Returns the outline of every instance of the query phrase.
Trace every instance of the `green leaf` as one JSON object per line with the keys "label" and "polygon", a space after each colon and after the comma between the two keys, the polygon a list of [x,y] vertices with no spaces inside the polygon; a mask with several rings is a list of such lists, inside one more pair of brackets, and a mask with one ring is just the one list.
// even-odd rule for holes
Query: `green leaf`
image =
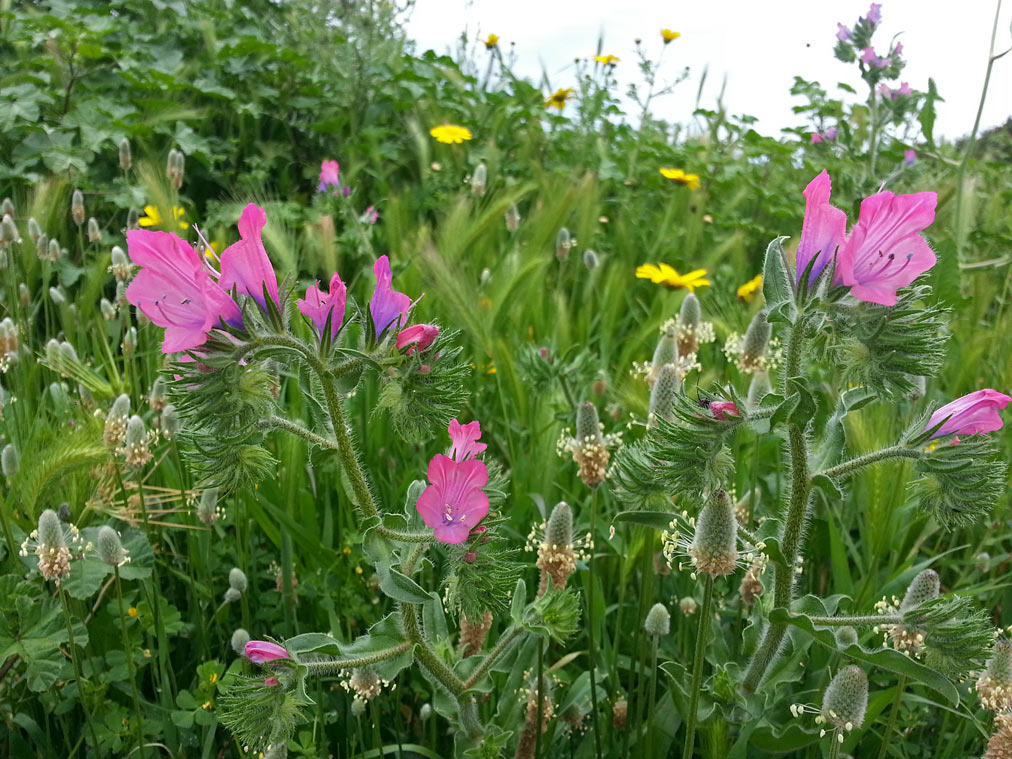
{"label": "green leaf", "polygon": [[659,530],[671,530],[670,524],[675,515],[671,513],[659,511],[646,511],[631,510],[618,513],[613,519],[613,523],[631,523],[653,528]]}
{"label": "green leaf", "polygon": [[284,646],[297,661],[300,655],[310,653],[325,654],[333,656],[340,656],[342,652],[338,641],[330,635],[323,633],[305,633],[285,640]]}
{"label": "green leaf", "polygon": [[959,693],[950,680],[932,669],[893,649],[885,648],[874,651],[868,651],[855,643],[841,650],[832,631],[825,628],[817,628],[807,615],[778,608],[771,611],[769,618],[771,623],[785,623],[804,631],[816,641],[831,650],[836,650],[856,660],[868,663],[907,677],[930,688],[955,705],[959,703]]}
{"label": "green leaf", "polygon": [[781,235],[770,242],[765,255],[763,271],[763,292],[768,308],[773,309],[786,302],[793,302],[794,292],[792,281],[793,277],[783,249],[783,242],[790,238]]}
{"label": "green leaf", "polygon": [[928,83],[928,91],[925,97],[925,101],[918,116],[918,120],[921,125],[922,131],[929,146],[934,147],[933,134],[933,129],[936,116],[935,101],[946,102],[938,94],[937,88],[933,78],[929,78]]}
{"label": "green leaf", "polygon": [[523,579],[518,579],[513,595],[510,612],[511,620],[514,625],[519,625],[523,622],[524,611],[526,607],[526,600],[527,594],[526,585]]}

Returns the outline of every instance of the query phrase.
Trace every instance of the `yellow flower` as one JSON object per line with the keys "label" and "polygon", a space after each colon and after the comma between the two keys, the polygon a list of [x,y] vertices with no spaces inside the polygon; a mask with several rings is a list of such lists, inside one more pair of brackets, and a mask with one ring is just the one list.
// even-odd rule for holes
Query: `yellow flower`
{"label": "yellow flower", "polygon": [[658,169],[664,177],[672,180],[681,185],[688,186],[690,190],[696,190],[700,185],[700,179],[699,175],[693,174],[687,174],[683,169],[669,168],[662,168]]}
{"label": "yellow flower", "polygon": [[491,50],[497,46],[499,40],[499,36],[495,34],[489,34],[489,36],[483,41],[487,49]]}
{"label": "yellow flower", "polygon": [[134,618],[138,617],[138,611],[136,607],[130,607],[127,612],[129,616]]}
{"label": "yellow flower", "polygon": [[343,553],[346,555],[350,555],[352,552],[352,550],[350,546],[345,546],[343,549]]}
{"label": "yellow flower", "polygon": [[751,302],[756,292],[761,290],[763,282],[763,275],[759,275],[737,288],[737,297],[747,302]]}
{"label": "yellow flower", "polygon": [[143,654],[145,658],[151,658],[151,654],[150,649],[145,648],[147,649],[143,649]]}
{"label": "yellow flower", "polygon": [[[163,222],[158,206],[146,205],[144,209],[146,216],[139,219],[139,224],[144,227],[152,226],[157,227],[161,226]],[[190,225],[181,219],[185,214],[185,210],[180,207],[172,206],[172,214],[178,225],[181,230],[188,230]]]}
{"label": "yellow flower", "polygon": [[546,107],[554,107],[561,110],[565,107],[567,101],[572,98],[572,88],[560,88],[546,99],[545,104]]}
{"label": "yellow flower", "polygon": [[661,35],[665,45],[676,39],[681,36],[681,33],[672,31],[672,30],[666,28],[661,30]]}
{"label": "yellow flower", "polygon": [[210,710],[213,706],[212,702],[209,700],[202,704],[202,708],[206,710]]}
{"label": "yellow flower", "polygon": [[446,124],[434,127],[430,130],[430,135],[440,142],[446,144],[459,144],[466,140],[472,140],[472,134],[467,128],[449,124]]}
{"label": "yellow flower", "polygon": [[604,65],[609,66],[613,66],[617,64],[620,60],[618,57],[610,54],[606,55],[599,55],[594,57],[594,60]]}
{"label": "yellow flower", "polygon": [[213,671],[209,677],[209,682],[213,684],[217,682],[218,678],[218,674],[214,672]]}
{"label": "yellow flower", "polygon": [[705,279],[706,269],[697,269],[683,275],[668,264],[660,263],[659,265],[645,264],[638,267],[636,271],[636,278],[650,279],[653,283],[662,285],[670,289],[686,288],[692,293],[696,288],[711,285],[710,281]]}

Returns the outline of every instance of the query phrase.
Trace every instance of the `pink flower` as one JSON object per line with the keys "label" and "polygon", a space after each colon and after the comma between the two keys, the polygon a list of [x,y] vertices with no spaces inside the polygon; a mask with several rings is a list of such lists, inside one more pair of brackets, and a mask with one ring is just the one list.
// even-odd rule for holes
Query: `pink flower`
{"label": "pink flower", "polygon": [[234,327],[242,326],[241,312],[237,305],[213,280],[200,255],[186,242],[174,234],[158,231],[132,230],[127,233],[129,257],[141,270],[126,289],[126,298],[155,324],[166,329],[162,349],[165,354],[193,349],[205,343],[209,332],[223,320]]}
{"label": "pink flower", "polygon": [[877,93],[884,99],[895,99],[896,95],[888,86],[887,84],[883,83],[878,86]]}
{"label": "pink flower", "polygon": [[852,32],[848,27],[838,22],[837,21],[838,31],[836,35],[838,40],[842,41],[846,41],[850,40]]}
{"label": "pink flower", "polygon": [[423,492],[416,504],[416,508],[426,525],[433,529],[436,540],[446,543],[457,544],[465,541],[473,528],[489,513],[489,496],[481,489],[488,483],[488,471],[484,462],[474,459],[459,462],[441,454],[436,454],[431,460],[428,467],[428,478],[431,484]]}
{"label": "pink flower", "polygon": [[879,23],[881,19],[881,4],[877,3],[872,3],[867,14],[866,18],[869,23],[874,25]]}
{"label": "pink flower", "polygon": [[812,133],[810,139],[810,144],[819,144],[823,142],[823,136],[819,133]]}
{"label": "pink flower", "polygon": [[447,455],[456,461],[463,461],[476,456],[486,450],[487,444],[478,442],[481,435],[480,424],[477,420],[462,426],[456,419],[450,421],[448,430],[451,440],[451,447]]}
{"label": "pink flower", "polygon": [[280,681],[274,676],[270,676],[265,678],[264,683],[269,687],[274,687],[280,685]]}
{"label": "pink flower", "polygon": [[709,408],[715,418],[721,421],[729,421],[731,417],[736,417],[740,416],[739,410],[734,402],[730,401],[715,401],[710,403]]}
{"label": "pink flower", "polygon": [[1006,408],[1012,397],[992,389],[983,389],[966,395],[943,406],[933,413],[924,430],[926,430],[944,421],[941,427],[932,435],[933,439],[949,434],[974,435],[996,431],[1002,428],[1003,422],[997,410]]}
{"label": "pink flower", "polygon": [[399,321],[406,316],[411,304],[410,298],[405,294],[392,290],[392,277],[388,257],[384,254],[374,263],[374,274],[376,278],[376,286],[371,299],[369,307],[374,325],[376,338],[379,339],[383,334],[395,321]]}
{"label": "pink flower", "polygon": [[838,135],[838,129],[835,127],[831,127],[823,133],[824,140],[835,140]]}
{"label": "pink flower", "polygon": [[909,285],[918,276],[932,267],[936,261],[936,256],[920,233],[934,221],[937,196],[936,192],[924,192],[898,196],[886,190],[862,200],[858,222],[838,251],[835,281],[850,286],[852,295],[860,300],[886,306],[896,305],[897,289]]}
{"label": "pink flower", "polygon": [[336,190],[340,188],[339,173],[339,165],[337,161],[331,160],[325,160],[321,163],[320,180],[317,192],[325,192],[328,188],[332,188]]}
{"label": "pink flower", "polygon": [[408,355],[413,355],[416,351],[421,351],[429,347],[436,338],[440,331],[438,326],[429,324],[412,325],[404,329],[399,332],[396,339],[396,346],[398,350],[402,349],[406,346],[410,346],[407,352]]}
{"label": "pink flower", "polygon": [[229,291],[234,287],[241,293],[248,295],[258,302],[262,309],[266,310],[265,289],[274,302],[280,307],[277,278],[263,244],[261,234],[267,220],[264,210],[255,204],[249,204],[244,209],[238,224],[240,240],[226,248],[221,257],[221,275],[219,283],[224,290]]}
{"label": "pink flower", "polygon": [[915,149],[905,149],[904,152],[904,163],[908,165],[913,165],[916,161],[917,157]]}
{"label": "pink flower", "polygon": [[328,318],[330,319],[330,334],[333,339],[340,331],[344,320],[347,288],[341,279],[338,273],[333,273],[329,287],[329,293],[324,293],[316,283],[307,288],[305,298],[297,300],[297,308],[305,316],[311,320],[318,332],[323,335]]}
{"label": "pink flower", "polygon": [[379,215],[377,210],[371,205],[366,208],[364,214],[359,218],[362,222],[374,225],[377,223]]}
{"label": "pink flower", "polygon": [[898,56],[902,55],[903,49],[903,42],[897,42],[893,50],[893,55]]}
{"label": "pink flower", "polygon": [[831,180],[827,171],[823,170],[819,175],[810,182],[803,193],[806,200],[805,214],[796,256],[796,281],[800,281],[801,276],[811,260],[816,257],[816,262],[812,266],[808,284],[814,283],[819,275],[834,259],[838,246],[844,242],[846,230],[846,213],[830,204]]}
{"label": "pink flower", "polygon": [[874,62],[874,66],[877,68],[885,68],[892,64],[892,59],[887,57],[885,58],[877,57]]}
{"label": "pink flower", "polygon": [[284,647],[274,643],[266,641],[255,641],[251,640],[246,643],[244,650],[247,657],[251,662],[259,664],[281,659],[291,658]]}
{"label": "pink flower", "polygon": [[877,58],[873,47],[865,47],[860,58],[861,61],[866,64],[873,64]]}
{"label": "pink flower", "polygon": [[908,82],[904,81],[901,85],[897,91],[896,89],[895,95],[900,96],[908,96],[913,94],[913,90],[910,86]]}

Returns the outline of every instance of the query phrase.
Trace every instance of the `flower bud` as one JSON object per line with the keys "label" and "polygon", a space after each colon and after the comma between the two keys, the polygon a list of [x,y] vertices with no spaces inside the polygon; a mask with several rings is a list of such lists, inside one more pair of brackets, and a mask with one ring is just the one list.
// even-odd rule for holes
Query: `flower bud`
{"label": "flower bud", "polygon": [[649,611],[644,623],[644,628],[647,633],[654,636],[663,636],[668,634],[670,630],[670,614],[667,608],[661,603],[656,603]]}
{"label": "flower bud", "polygon": [[838,728],[849,730],[860,727],[863,723],[868,701],[868,682],[866,674],[859,666],[849,665],[840,670],[827,687],[823,698],[822,717],[828,723]]}
{"label": "flower bud", "polygon": [[113,403],[106,417],[105,426],[103,434],[104,442],[111,447],[118,446],[125,438],[130,409],[130,397],[126,394],[121,394]]}
{"label": "flower bud", "polygon": [[570,507],[565,501],[560,501],[553,509],[549,517],[546,528],[545,538],[547,544],[562,547],[570,547],[573,542],[573,515]]}
{"label": "flower bud", "polygon": [[58,261],[62,258],[63,252],[58,240],[54,239],[50,239],[48,243],[48,260],[54,262]]}
{"label": "flower bud", "polygon": [[674,365],[678,363],[679,356],[678,343],[675,333],[671,332],[666,332],[659,340],[655,349],[651,362],[651,370],[647,376],[647,380],[648,384],[653,384],[656,378],[656,374],[662,366],[670,364]]}
{"label": "flower bud", "polygon": [[79,360],[73,345],[67,341],[62,341],[58,346],[60,361],[68,363],[74,363],[79,362]]}
{"label": "flower bud", "polygon": [[239,656],[245,656],[245,646],[251,639],[249,634],[244,628],[237,628],[233,633],[230,640],[230,644],[234,652]]}
{"label": "flower bud", "polygon": [[168,155],[166,173],[174,189],[180,189],[183,183],[185,158],[182,152],[175,149],[171,149]]}
{"label": "flower bud", "polygon": [[87,225],[87,236],[89,242],[100,242],[102,238],[102,234],[98,223],[95,217],[89,217]]}
{"label": "flower bud", "polygon": [[41,545],[49,549],[57,549],[66,547],[66,542],[64,534],[64,529],[58,515],[52,509],[45,509],[39,517],[38,526],[38,540]]}
{"label": "flower bud", "polygon": [[136,327],[131,326],[125,331],[121,345],[123,356],[131,356],[135,351],[138,339]]}
{"label": "flower bud", "polygon": [[900,615],[938,597],[940,592],[940,580],[936,571],[928,569],[918,574],[910,583],[900,606]]}
{"label": "flower bud", "polygon": [[149,462],[152,458],[149,448],[150,440],[142,418],[137,415],[132,415],[127,424],[125,436],[124,452],[127,466],[133,469],[140,468]]}
{"label": "flower bud", "polygon": [[68,503],[65,502],[60,504],[57,513],[59,518],[61,522],[65,523],[69,523],[71,520],[71,513],[70,508]]}
{"label": "flower bud", "polygon": [[246,575],[242,570],[234,566],[229,572],[228,576],[230,587],[243,594],[247,590],[248,584]]}
{"label": "flower bud", "polygon": [[127,230],[135,230],[139,229],[139,223],[140,215],[139,210],[135,208],[131,208],[128,212],[127,223]]}
{"label": "flower bud", "polygon": [[473,172],[471,178],[471,190],[473,194],[480,197],[484,195],[486,191],[487,179],[487,166],[483,163],[479,163]]}
{"label": "flower bud", "polygon": [[12,201],[10,197],[5,197],[0,205],[0,214],[14,216],[15,214],[15,208]]}
{"label": "flower bud", "polygon": [[427,702],[420,707],[419,712],[419,720],[424,723],[430,719],[432,715],[432,709],[431,705]]}
{"label": "flower bud", "polygon": [[835,639],[838,647],[842,649],[850,646],[858,644],[858,635],[856,629],[851,626],[844,626],[837,628],[835,634]]}
{"label": "flower bud", "polygon": [[681,305],[679,315],[679,326],[686,329],[695,330],[699,325],[702,319],[701,306],[698,297],[690,292],[684,298]]}
{"label": "flower bud", "polygon": [[199,520],[205,524],[210,524],[214,522],[219,518],[220,514],[218,507],[219,488],[214,487],[203,490],[197,509],[197,515]]}
{"label": "flower bud", "polygon": [[37,258],[41,261],[48,260],[50,238],[44,233],[42,233],[35,242],[35,249]]}
{"label": "flower bud", "polygon": [[86,216],[83,193],[77,188],[72,195],[71,210],[73,221],[79,226],[84,224]]}
{"label": "flower bud", "polygon": [[981,673],[977,683],[977,692],[982,706],[986,709],[996,712],[1008,712],[1012,706],[1012,642],[1004,638],[996,641],[991,658],[987,663],[985,671]]}
{"label": "flower bud", "polygon": [[49,287],[49,293],[50,299],[54,305],[58,307],[64,305],[66,301],[66,298],[58,287]]}
{"label": "flower bud", "polygon": [[119,534],[111,526],[105,525],[99,528],[97,539],[97,548],[100,560],[111,567],[119,567],[128,560],[128,552],[123,546]]}
{"label": "flower bud", "polygon": [[568,259],[570,249],[573,245],[568,229],[564,227],[559,229],[556,238],[556,256],[559,261],[564,261]]}
{"label": "flower bud", "polygon": [[11,243],[20,243],[21,239],[16,225],[11,214],[4,214],[0,226],[0,243],[4,246]]}
{"label": "flower bud", "polygon": [[679,607],[683,614],[687,616],[693,615],[698,610],[698,603],[693,597],[688,596],[682,598],[679,602]]}
{"label": "flower bud", "polygon": [[760,362],[764,355],[771,336],[772,328],[767,319],[767,311],[763,309],[756,313],[744,336],[742,352],[742,360],[745,365],[761,368]]}
{"label": "flower bud", "polygon": [[63,383],[58,382],[54,382],[49,385],[48,390],[55,406],[62,413],[68,410],[69,399],[66,387]]}
{"label": "flower bud", "polygon": [[240,600],[242,595],[240,591],[230,587],[226,591],[224,595],[224,602],[228,603],[232,603],[236,602]]}
{"label": "flower bud", "polygon": [[596,487],[603,481],[610,456],[602,432],[597,410],[593,403],[585,402],[578,409],[576,424],[576,440],[579,447],[573,454],[579,466],[579,477],[590,487]]}
{"label": "flower bud", "polygon": [[359,718],[365,714],[366,708],[366,703],[363,699],[356,697],[352,700],[351,709],[352,716]]}
{"label": "flower bud", "polygon": [[13,443],[9,443],[4,447],[0,453],[0,465],[3,475],[7,478],[13,477],[18,473],[20,466],[20,459],[17,449]]}
{"label": "flower bud", "polygon": [[600,262],[598,254],[593,249],[586,249],[583,255],[583,263],[588,270],[592,270],[598,267]]}
{"label": "flower bud", "polygon": [[737,559],[737,523],[732,502],[725,490],[715,490],[706,501],[696,521],[694,537],[688,552],[696,569],[712,576],[726,575],[733,573]]}
{"label": "flower bud", "polygon": [[30,304],[31,300],[31,294],[26,284],[22,282],[18,287],[19,299],[22,306],[27,308]]}
{"label": "flower bud", "polygon": [[149,405],[153,411],[160,412],[166,407],[166,383],[164,377],[158,375],[153,384],[149,396]]}
{"label": "flower bud", "polygon": [[119,144],[119,163],[122,170],[127,171],[132,167],[132,155],[131,146],[128,138],[123,137]]}
{"label": "flower bud", "polygon": [[166,404],[162,412],[160,419],[160,429],[165,438],[172,439],[178,435],[180,430],[180,422],[178,412],[173,404]]}
{"label": "flower bud", "polygon": [[511,204],[505,214],[505,222],[508,231],[512,233],[518,230],[521,219],[518,208],[515,204]]}
{"label": "flower bud", "polygon": [[34,217],[30,217],[28,221],[28,234],[33,243],[37,243],[38,239],[43,235],[40,225]]}
{"label": "flower bud", "polygon": [[116,319],[116,309],[110,301],[103,297],[100,301],[100,311],[104,319],[110,321]]}
{"label": "flower bud", "polygon": [[656,419],[661,418],[672,422],[674,418],[673,410],[676,397],[682,384],[679,372],[674,364],[663,364],[658,370],[651,390],[648,411],[647,427],[650,429],[656,426]]}
{"label": "flower bud", "polygon": [[754,373],[748,390],[747,401],[747,407],[750,409],[756,409],[763,398],[772,391],[771,385],[768,372],[760,370]]}

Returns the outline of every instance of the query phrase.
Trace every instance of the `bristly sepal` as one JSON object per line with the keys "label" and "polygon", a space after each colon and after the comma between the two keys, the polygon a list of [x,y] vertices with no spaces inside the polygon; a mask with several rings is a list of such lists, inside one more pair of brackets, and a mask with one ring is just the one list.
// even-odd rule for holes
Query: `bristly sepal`
{"label": "bristly sepal", "polygon": [[1007,475],[1007,464],[999,458],[996,444],[986,436],[970,436],[957,439],[948,436],[928,444],[926,452],[917,460],[914,469],[921,476],[910,484],[911,496],[922,510],[930,514],[944,527],[949,530],[978,522],[989,514],[1005,492]]}

